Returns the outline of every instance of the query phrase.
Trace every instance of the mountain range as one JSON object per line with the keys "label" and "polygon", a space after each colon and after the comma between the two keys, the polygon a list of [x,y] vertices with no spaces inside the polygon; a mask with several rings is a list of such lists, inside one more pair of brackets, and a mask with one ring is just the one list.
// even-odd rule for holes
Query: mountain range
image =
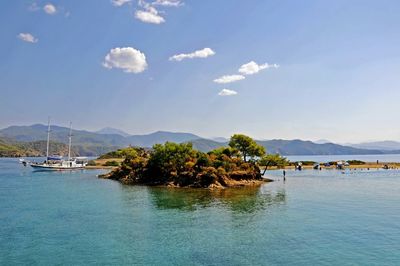
{"label": "mountain range", "polygon": [[[73,153],[85,156],[96,156],[128,145],[146,147],[150,147],[157,143],[163,143],[167,141],[180,143],[185,142],[192,142],[194,147],[199,150],[206,152],[219,147],[227,146],[228,142],[223,138],[208,139],[189,133],[158,131],[150,134],[138,135],[130,135],[120,130],[112,128],[105,128],[96,132],[82,130],[73,130]],[[273,140],[261,140],[257,141],[260,145],[264,146],[269,153],[278,153],[282,155],[343,155],[397,153],[396,149],[400,150],[400,144],[394,149],[390,151],[378,145],[366,146],[348,146],[331,143],[325,143],[320,144],[309,141],[299,140],[284,140],[277,139]],[[24,156],[24,150],[30,154],[44,154],[43,143],[47,136],[47,125],[37,124],[29,126],[11,126],[0,130],[0,155],[10,155],[4,150],[17,149],[16,156]],[[65,149],[68,139],[69,128],[58,126],[51,126],[51,144],[52,152],[65,153]]]}
{"label": "mountain range", "polygon": [[384,141],[366,142],[365,142],[357,144],[350,144],[348,145],[356,148],[367,149],[374,149],[386,151],[400,150],[400,142],[394,141],[389,141],[388,140]]}
{"label": "mountain range", "polygon": [[130,136],[131,135],[121,130],[109,127],[104,127],[106,128],[103,128],[97,131],[95,131],[95,133],[102,134],[116,134],[126,137]]}

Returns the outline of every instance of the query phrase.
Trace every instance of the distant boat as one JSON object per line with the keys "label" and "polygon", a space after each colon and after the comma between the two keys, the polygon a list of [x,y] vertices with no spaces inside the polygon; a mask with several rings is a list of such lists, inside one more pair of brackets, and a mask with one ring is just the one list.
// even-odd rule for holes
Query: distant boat
{"label": "distant boat", "polygon": [[62,156],[56,155],[49,155],[49,145],[51,128],[50,125],[50,118],[48,121],[47,139],[46,156],[46,160],[42,163],[29,162],[30,166],[37,170],[67,170],[82,169],[86,167],[87,163],[87,157],[78,157],[72,158],[71,155],[72,133],[72,123],[70,123],[70,131],[68,136],[69,138],[68,155],[68,159],[64,160]]}

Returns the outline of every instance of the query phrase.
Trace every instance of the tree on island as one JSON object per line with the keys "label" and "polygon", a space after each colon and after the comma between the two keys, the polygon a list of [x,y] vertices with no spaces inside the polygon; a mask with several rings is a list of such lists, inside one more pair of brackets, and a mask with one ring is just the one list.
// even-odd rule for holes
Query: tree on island
{"label": "tree on island", "polygon": [[271,162],[267,161],[268,155],[266,157],[264,147],[260,146],[250,137],[243,135],[233,135],[229,143],[229,147],[222,147],[206,153],[200,151],[194,150],[191,143],[177,143],[167,142],[164,144],[155,144],[151,150],[147,150],[131,147],[114,152],[108,154],[102,157],[107,157],[113,154],[125,156],[125,160],[121,163],[121,166],[110,173],[103,176],[105,178],[115,179],[127,184],[138,184],[157,185],[201,187],[225,187],[257,183],[263,181],[260,168],[260,161],[263,166],[271,165]]}
{"label": "tree on island", "polygon": [[282,168],[289,164],[289,162],[286,158],[281,156],[278,154],[267,154],[260,158],[259,162],[258,160],[258,165],[261,166],[265,167],[262,175],[264,175],[268,168],[274,166],[279,167],[277,168]]}
{"label": "tree on island", "polygon": [[192,147],[192,143],[183,143],[179,144],[170,142],[166,142],[164,145],[160,144],[155,144],[151,153],[151,155],[148,161],[148,167],[151,171],[153,176],[167,177],[173,175],[179,176],[185,169],[186,163],[192,160],[192,158],[196,156],[196,151]]}
{"label": "tree on island", "polygon": [[144,156],[146,153],[144,149],[142,148],[129,146],[129,147],[124,148],[116,150],[116,151],[109,152],[100,156],[99,155],[99,159],[107,159],[114,158],[112,159],[119,158],[130,158],[132,159],[137,157],[138,156]]}
{"label": "tree on island", "polygon": [[265,148],[262,146],[256,143],[251,137],[241,134],[234,134],[231,138],[229,144],[230,147],[234,149],[238,150],[243,158],[244,162],[247,162],[247,157],[253,158],[258,157],[265,155]]}

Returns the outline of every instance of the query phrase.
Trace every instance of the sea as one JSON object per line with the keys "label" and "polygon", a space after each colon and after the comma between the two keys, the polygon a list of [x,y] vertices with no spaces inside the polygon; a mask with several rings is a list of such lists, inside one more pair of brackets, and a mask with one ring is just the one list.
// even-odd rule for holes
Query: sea
{"label": "sea", "polygon": [[320,163],[324,163],[328,162],[337,161],[358,160],[366,162],[384,162],[391,163],[395,162],[400,163],[400,154],[376,154],[372,155],[304,155],[284,156],[292,162],[301,161],[312,161]]}
{"label": "sea", "polygon": [[400,170],[322,170],[286,171],[286,181],[282,177],[282,170],[268,171],[266,175],[275,181],[258,187],[248,187],[217,190],[131,186],[123,185],[116,181],[100,179],[96,176],[105,170],[83,170],[59,172],[47,172],[35,171],[18,163],[18,158],[1,158],[0,163],[0,265],[400,265]]}

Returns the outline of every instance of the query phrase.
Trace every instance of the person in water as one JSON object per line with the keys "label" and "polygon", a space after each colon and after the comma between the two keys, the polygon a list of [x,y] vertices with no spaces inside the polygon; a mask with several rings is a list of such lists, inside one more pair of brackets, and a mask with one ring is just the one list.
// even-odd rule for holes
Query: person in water
{"label": "person in water", "polygon": [[286,181],[286,172],[287,171],[283,170],[283,180]]}

